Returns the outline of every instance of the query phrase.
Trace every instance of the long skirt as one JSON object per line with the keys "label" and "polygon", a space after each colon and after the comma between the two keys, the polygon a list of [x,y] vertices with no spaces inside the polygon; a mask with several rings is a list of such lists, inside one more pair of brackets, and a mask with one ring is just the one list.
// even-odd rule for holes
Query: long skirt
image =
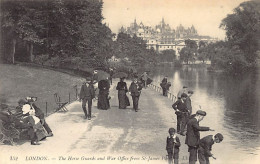
{"label": "long skirt", "polygon": [[130,103],[128,98],[126,94],[126,91],[124,90],[119,90],[118,93],[119,107],[119,109],[124,109],[128,106],[130,106]]}
{"label": "long skirt", "polygon": [[105,90],[106,91],[100,90],[99,93],[98,97],[98,101],[97,105],[98,109],[108,110],[106,109],[110,108],[109,97],[109,92]]}

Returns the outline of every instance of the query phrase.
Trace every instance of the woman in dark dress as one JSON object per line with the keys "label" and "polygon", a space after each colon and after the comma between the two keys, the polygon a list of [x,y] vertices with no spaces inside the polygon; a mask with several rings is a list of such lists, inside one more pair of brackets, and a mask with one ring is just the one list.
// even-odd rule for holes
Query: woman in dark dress
{"label": "woman in dark dress", "polygon": [[119,81],[116,88],[118,91],[118,95],[119,105],[119,109],[124,109],[128,106],[130,105],[129,99],[128,98],[126,94],[128,91],[126,82],[124,82],[124,78],[120,78],[120,83]]}
{"label": "woman in dark dress", "polygon": [[100,109],[106,110],[110,108],[109,97],[109,91],[110,85],[108,80],[101,80],[101,82],[100,80],[98,84],[99,92],[98,98],[98,102],[97,106],[99,110]]}

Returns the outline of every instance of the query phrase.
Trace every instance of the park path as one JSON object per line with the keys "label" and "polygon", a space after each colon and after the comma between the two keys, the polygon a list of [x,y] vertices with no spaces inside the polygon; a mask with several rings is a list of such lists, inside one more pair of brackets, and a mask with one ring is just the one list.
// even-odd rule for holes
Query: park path
{"label": "park path", "polygon": [[[107,110],[98,110],[96,107],[97,101],[93,102],[92,116],[93,115],[92,121],[84,119],[84,115],[81,107],[81,103],[77,101],[68,105],[69,112],[63,113],[56,113],[50,116],[46,119],[54,133],[54,136],[46,139],[46,141],[41,141],[39,146],[31,146],[29,142],[25,142],[24,144],[15,146],[1,145],[1,154],[7,154],[11,152],[19,158],[17,163],[22,163],[26,161],[26,157],[33,156],[47,157],[47,160],[33,161],[39,163],[43,162],[58,163],[71,163],[73,157],[77,163],[85,162],[92,163],[144,163],[168,163],[164,158],[167,154],[165,149],[166,143],[166,138],[168,134],[168,129],[172,127],[176,128],[176,121],[174,113],[171,107],[173,102],[150,88],[143,89],[140,99],[139,104],[140,111],[135,112],[131,106],[126,109],[118,109],[117,91],[114,89],[117,82],[115,80],[110,90],[111,101],[110,102],[111,108]],[[188,163],[187,156],[187,147],[184,143],[185,137],[179,136],[181,140],[180,163],[184,164]],[[6,156],[5,158],[0,158],[5,162],[10,162],[10,156]],[[128,80],[128,86],[131,84]],[[132,100],[129,96],[132,106]]]}

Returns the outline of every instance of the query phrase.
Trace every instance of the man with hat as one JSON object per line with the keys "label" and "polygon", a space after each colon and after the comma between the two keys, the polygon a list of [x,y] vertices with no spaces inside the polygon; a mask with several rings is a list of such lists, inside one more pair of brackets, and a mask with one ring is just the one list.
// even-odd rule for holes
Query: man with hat
{"label": "man with hat", "polygon": [[138,108],[138,106],[139,98],[141,93],[142,87],[140,83],[138,83],[137,77],[134,77],[133,81],[130,86],[129,89],[129,91],[132,97],[133,103],[133,107],[136,113],[139,109]]}
{"label": "man with hat", "polygon": [[211,158],[216,159],[211,152],[212,146],[214,143],[218,143],[222,142],[223,138],[223,135],[221,133],[217,133],[213,138],[213,135],[210,135],[206,136],[200,140],[200,142],[198,152],[198,156],[200,164],[207,164],[211,163],[209,161],[209,157],[213,157]]}
{"label": "man with hat", "polygon": [[195,117],[192,118],[188,121],[187,126],[187,130],[185,144],[189,145],[188,146],[188,152],[190,153],[189,160],[189,164],[195,164],[197,160],[197,151],[199,147],[200,139],[200,131],[215,131],[213,130],[212,130],[208,127],[203,127],[199,126],[199,122],[203,120],[204,116],[206,116],[206,112],[201,110],[198,110],[196,113]]}
{"label": "man with hat", "polygon": [[172,106],[172,107],[175,111],[175,113],[177,116],[177,133],[178,133],[182,135],[184,135],[184,131],[186,124],[187,120],[186,122],[188,115],[188,111],[187,107],[185,103],[186,97],[187,99],[187,94],[183,93],[181,96],[181,99],[178,99]]}
{"label": "man with hat", "polygon": [[[91,113],[92,103],[92,99],[96,97],[95,96],[94,88],[91,82],[91,79],[87,78],[86,79],[86,80],[81,87],[80,94],[80,102],[82,99],[82,108],[84,112],[86,119],[91,120]],[[86,104],[88,101],[88,112],[86,109]]]}

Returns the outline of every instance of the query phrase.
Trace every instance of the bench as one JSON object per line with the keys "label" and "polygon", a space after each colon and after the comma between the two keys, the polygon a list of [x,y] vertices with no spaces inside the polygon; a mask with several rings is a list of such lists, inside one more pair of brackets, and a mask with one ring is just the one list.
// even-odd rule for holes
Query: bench
{"label": "bench", "polygon": [[55,92],[54,97],[55,102],[58,106],[58,107],[55,111],[55,112],[60,111],[64,111],[65,112],[69,110],[67,109],[66,106],[68,103],[69,102],[62,102],[60,97],[57,92],[56,94]]}
{"label": "bench", "polygon": [[15,139],[19,139],[20,137],[20,133],[12,124],[6,125],[4,123],[1,119],[0,121],[0,143],[5,144],[5,142],[10,142],[11,145],[15,145],[14,140]]}

